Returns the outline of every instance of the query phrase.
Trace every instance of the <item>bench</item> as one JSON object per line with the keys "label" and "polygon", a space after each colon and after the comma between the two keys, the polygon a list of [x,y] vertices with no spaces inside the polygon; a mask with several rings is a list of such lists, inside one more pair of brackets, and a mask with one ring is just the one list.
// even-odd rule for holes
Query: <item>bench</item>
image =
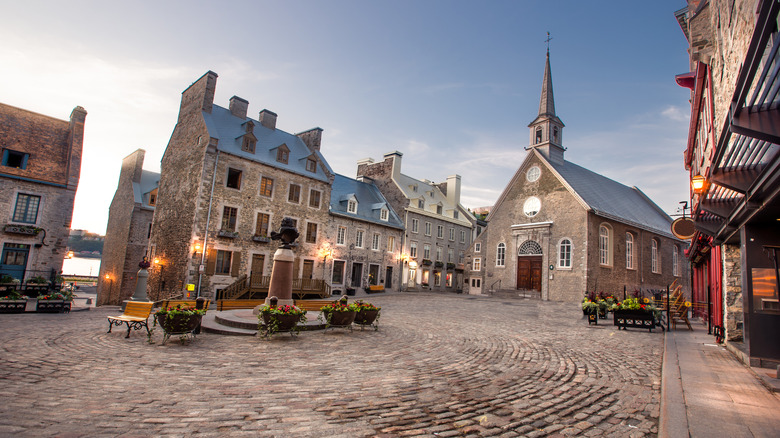
{"label": "bench", "polygon": [[251,299],[249,300],[241,299],[238,300],[217,300],[217,311],[222,311],[240,309],[251,309],[257,306],[265,304],[265,299]]}
{"label": "bench", "polygon": [[126,307],[122,315],[116,316],[108,316],[109,330],[107,333],[111,333],[112,328],[114,325],[119,326],[123,323],[127,325],[127,334],[125,338],[129,338],[131,328],[137,330],[138,330],[142,327],[146,328],[148,336],[150,336],[147,320],[150,315],[154,302],[131,302],[133,301],[127,303]]}
{"label": "bench", "polygon": [[[162,300],[160,308],[165,309],[179,305],[183,307],[188,307],[197,308],[197,304],[196,300]],[[204,309],[208,310],[211,301],[209,299],[205,299],[203,306],[203,310]]]}
{"label": "bench", "polygon": [[384,285],[370,285],[367,291],[369,293],[377,293],[384,292],[385,288],[384,289]]}
{"label": "bench", "polygon": [[302,310],[313,311],[320,311],[321,307],[330,304],[337,300],[328,300],[322,299],[324,300],[295,300],[294,302],[295,306]]}

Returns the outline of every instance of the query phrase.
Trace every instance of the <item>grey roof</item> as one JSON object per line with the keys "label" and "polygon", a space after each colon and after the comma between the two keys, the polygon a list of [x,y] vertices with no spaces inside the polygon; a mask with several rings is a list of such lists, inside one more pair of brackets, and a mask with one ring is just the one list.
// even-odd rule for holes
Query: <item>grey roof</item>
{"label": "grey roof", "polygon": [[568,161],[558,164],[545,160],[565,181],[587,205],[595,214],[652,231],[669,237],[673,237],[670,231],[672,219],[664,212],[638,188],[627,186]]}
{"label": "grey roof", "polygon": [[139,183],[133,182],[132,184],[134,197],[134,201],[141,204],[146,208],[154,209],[156,207],[148,205],[148,197],[144,196],[159,186],[160,173],[146,170],[142,170],[140,181]]}
{"label": "grey roof", "polygon": [[[270,129],[264,126],[257,120],[246,118],[242,119],[233,115],[229,110],[213,104],[211,113],[202,112],[210,136],[219,140],[218,149],[238,156],[325,182],[329,182],[328,175],[333,173],[328,163],[319,151],[312,152],[300,138],[293,134],[288,133],[279,129]],[[241,149],[244,134],[246,134],[246,128],[245,123],[251,120],[254,125],[253,133],[257,140],[255,153],[246,152]],[[289,157],[287,165],[276,160],[276,148],[285,143],[289,149]],[[319,164],[315,173],[306,170],[306,158],[314,154]]]}
{"label": "grey roof", "polygon": [[[331,194],[330,213],[337,215],[396,228],[403,229],[403,222],[389,204],[386,199],[374,184],[359,181],[339,174],[335,174]],[[353,195],[358,203],[357,213],[347,213],[347,202]],[[380,220],[380,212],[383,206],[388,210],[388,221]]]}

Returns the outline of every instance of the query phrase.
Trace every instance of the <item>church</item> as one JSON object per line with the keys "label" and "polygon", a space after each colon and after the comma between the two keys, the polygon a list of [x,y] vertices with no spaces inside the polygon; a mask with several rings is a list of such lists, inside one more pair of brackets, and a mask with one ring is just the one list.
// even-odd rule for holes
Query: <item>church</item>
{"label": "church", "polygon": [[621,296],[639,291],[645,296],[663,290],[675,280],[688,291],[689,272],[682,256],[687,243],[674,237],[669,229],[673,220],[638,188],[629,187],[564,159],[563,129],[565,125],[556,114],[548,49],[538,115],[530,124],[530,145],[526,148],[528,153],[486,218],[487,228],[474,240],[467,258],[467,290],[472,294],[501,294],[534,296],[546,300],[570,302],[580,302],[585,295],[593,292]]}

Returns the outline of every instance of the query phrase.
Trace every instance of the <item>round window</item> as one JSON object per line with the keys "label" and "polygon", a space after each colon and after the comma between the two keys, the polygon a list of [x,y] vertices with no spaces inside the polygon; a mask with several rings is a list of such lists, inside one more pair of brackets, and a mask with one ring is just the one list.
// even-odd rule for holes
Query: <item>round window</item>
{"label": "round window", "polygon": [[527,177],[527,181],[532,182],[533,182],[539,179],[541,172],[540,168],[538,166],[534,166],[528,170],[526,175]]}
{"label": "round window", "polygon": [[541,207],[541,201],[536,197],[529,197],[525,202],[523,208],[524,212],[526,216],[531,217],[535,216],[539,211]]}

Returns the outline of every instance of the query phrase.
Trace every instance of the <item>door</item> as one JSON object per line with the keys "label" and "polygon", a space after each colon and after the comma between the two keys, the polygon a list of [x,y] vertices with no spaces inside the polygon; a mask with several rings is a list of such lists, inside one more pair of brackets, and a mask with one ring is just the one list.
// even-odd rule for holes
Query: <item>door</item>
{"label": "door", "polygon": [[255,286],[260,286],[262,283],[262,279],[264,272],[264,264],[265,254],[253,254],[251,262],[250,281],[250,287]]}
{"label": "door", "polygon": [[481,285],[481,278],[471,278],[471,285],[469,293],[475,295],[481,295],[482,288]]}
{"label": "door", "polygon": [[305,260],[303,261],[303,265],[302,278],[305,280],[311,280],[313,277],[314,261],[312,260]]}
{"label": "door", "polygon": [[541,291],[542,260],[541,256],[518,257],[517,274],[517,289],[532,290]]}
{"label": "door", "polygon": [[351,276],[351,284],[350,282],[352,288],[360,288],[362,283],[362,263],[353,263],[352,267]]}
{"label": "door", "polygon": [[393,276],[393,267],[389,266],[387,266],[385,275],[384,282],[385,289],[391,289],[393,284],[392,280]]}
{"label": "door", "polygon": [[0,273],[7,275],[19,280],[21,282],[24,278],[30,245],[22,244],[5,243],[0,258]]}

